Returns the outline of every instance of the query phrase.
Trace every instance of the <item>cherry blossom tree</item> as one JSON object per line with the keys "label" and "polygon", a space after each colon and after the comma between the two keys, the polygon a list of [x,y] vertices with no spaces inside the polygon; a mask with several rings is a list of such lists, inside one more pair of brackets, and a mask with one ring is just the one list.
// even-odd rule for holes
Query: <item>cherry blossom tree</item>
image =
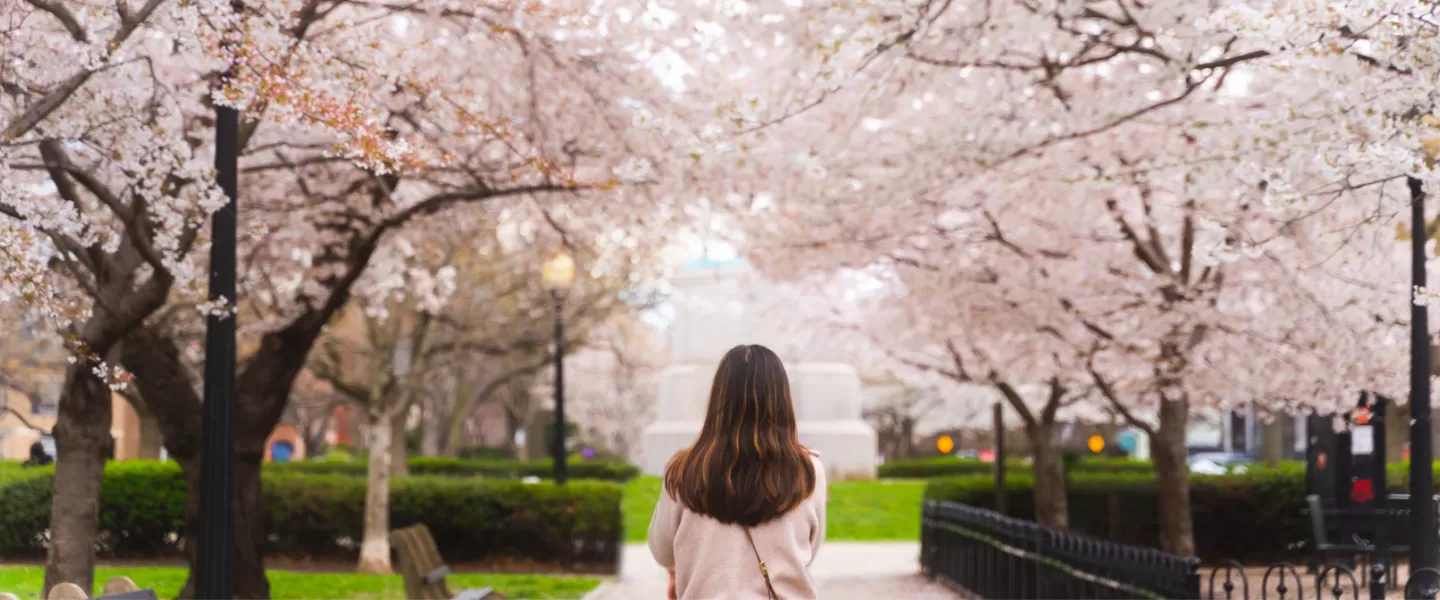
{"label": "cherry blossom tree", "polygon": [[[235,314],[257,348],[239,372],[240,596],[268,596],[260,559],[259,466],[263,442],[279,416],[314,340],[357,290],[376,300],[405,285],[426,286],[426,274],[412,273],[356,288],[371,262],[400,262],[397,238],[423,230],[440,210],[505,201],[546,226],[579,236],[608,235],[636,218],[626,207],[649,203],[637,187],[620,193],[617,184],[641,184],[685,156],[668,150],[654,131],[630,126],[642,107],[672,100],[638,64],[645,58],[616,42],[648,36],[646,26],[609,19],[617,7],[498,4],[421,10],[414,5],[283,0],[244,3],[195,2],[171,5],[157,0],[137,9],[126,2],[74,13],[63,4],[29,2],[5,8],[10,22],[24,24],[4,32],[5,147],[0,162],[0,199],[5,207],[6,289],[70,331],[77,360],[62,402],[53,550],[47,581],[90,582],[101,449],[108,433],[110,387],[130,378],[106,357],[128,335],[120,362],[150,375],[141,390],[157,413],[171,450],[193,484],[198,479],[198,404],[174,336],[195,328],[192,321],[174,318],[147,322],[165,303]],[[242,108],[244,297],[215,304],[201,302],[197,259],[207,248],[198,227],[223,202],[208,167],[210,116],[215,102]],[[596,202],[619,194],[629,202]],[[473,56],[495,57],[482,65]]]}
{"label": "cherry blossom tree", "polygon": [[[566,359],[566,416],[576,422],[584,439],[609,455],[630,458],[638,447],[640,434],[653,419],[659,384],[658,375],[667,362],[665,344],[658,331],[637,318],[635,312],[623,311],[592,327],[585,348]],[[539,377],[533,393],[540,398],[553,398],[553,375]]]}
{"label": "cherry blossom tree", "polygon": [[[417,310],[405,311],[382,320],[353,310],[341,316],[321,344],[320,353],[310,361],[310,371],[349,398],[364,413],[369,464],[364,514],[365,518],[358,573],[390,573],[389,518],[389,496],[393,460],[405,460],[403,420],[430,365],[430,335],[434,320],[433,315]],[[398,441],[394,434],[398,428],[400,435]]]}
{"label": "cherry blossom tree", "polygon": [[[1382,359],[1360,359],[1381,340],[1394,339],[1394,311],[1377,305],[1385,283],[1354,275],[1352,264],[1375,255],[1375,248],[1343,243],[1357,229],[1327,226],[1345,222],[1340,214],[1313,214],[1298,206],[1272,207],[1268,188],[1245,175],[1249,161],[1266,158],[1266,148],[1253,145],[1242,121],[1265,101],[1221,85],[1226,66],[1213,65],[1211,85],[1176,88],[1186,99],[1064,139],[1068,124],[1029,137],[1004,130],[1006,119],[983,114],[973,127],[993,129],[983,143],[947,146],[937,142],[956,128],[923,125],[942,113],[924,114],[926,87],[910,106],[875,105],[870,112],[842,116],[859,125],[831,135],[820,185],[796,185],[773,195],[754,194],[753,216],[739,218],[762,267],[783,277],[820,269],[865,269],[892,290],[878,306],[900,312],[876,328],[891,343],[896,330],[918,332],[917,338],[897,345],[922,356],[896,354],[911,365],[965,379],[1006,383],[1005,368],[1031,374],[1054,389],[1087,390],[1152,435],[1161,490],[1162,546],[1179,553],[1192,553],[1183,431],[1193,408],[1254,399],[1269,402],[1349,398],[1359,389],[1396,389]],[[1100,73],[1130,60],[1114,57],[1089,65],[1095,89],[1068,99],[1118,105],[1134,101],[1106,94],[1135,80]],[[1008,108],[1029,127],[1049,123],[1071,109],[1042,102]],[[975,64],[971,76],[1009,67]],[[1301,316],[1321,317],[1328,326],[1306,325]],[[1285,374],[1256,370],[1267,362]],[[1017,411],[1030,409],[1007,393]],[[943,70],[924,81],[945,81]],[[829,157],[854,157],[853,166]],[[993,86],[1004,94],[1003,76]]]}
{"label": "cherry blossom tree", "polygon": [[[367,137],[363,99],[346,94],[353,104],[336,100],[335,89],[306,84],[315,75],[365,74],[365,69],[308,45],[307,36],[319,15],[314,9],[293,13],[287,3],[252,3],[238,13],[227,3],[203,2],[174,6],[154,0],[137,7],[128,2],[82,7],[50,2],[11,3],[4,9],[9,27],[0,36],[6,66],[0,77],[5,99],[0,112],[5,142],[0,151],[0,212],[4,237],[6,297],[21,298],[62,331],[76,360],[67,375],[55,434],[58,451],[46,589],[63,580],[90,587],[103,453],[110,443],[110,394],[129,380],[108,358],[122,338],[161,307],[174,288],[194,287],[201,270],[194,260],[204,251],[199,226],[225,200],[211,178],[207,133],[214,102],[245,106],[252,117],[334,134],[337,148],[359,160],[390,164],[393,146]],[[249,121],[241,136],[249,141],[258,121]]]}

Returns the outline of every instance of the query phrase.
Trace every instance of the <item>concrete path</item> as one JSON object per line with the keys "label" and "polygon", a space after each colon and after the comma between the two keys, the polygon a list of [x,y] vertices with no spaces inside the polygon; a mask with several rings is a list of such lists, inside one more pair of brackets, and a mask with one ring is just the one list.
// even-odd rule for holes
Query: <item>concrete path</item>
{"label": "concrete path", "polygon": [[[820,597],[829,600],[892,598],[904,598],[908,600],[950,600],[959,597],[942,586],[927,582],[920,574],[918,562],[919,544],[914,542],[880,543],[834,542],[824,544],[811,570],[818,581]],[[664,600],[668,584],[668,574],[655,563],[645,544],[628,544],[623,551],[621,575],[618,580],[604,583],[584,600]]]}

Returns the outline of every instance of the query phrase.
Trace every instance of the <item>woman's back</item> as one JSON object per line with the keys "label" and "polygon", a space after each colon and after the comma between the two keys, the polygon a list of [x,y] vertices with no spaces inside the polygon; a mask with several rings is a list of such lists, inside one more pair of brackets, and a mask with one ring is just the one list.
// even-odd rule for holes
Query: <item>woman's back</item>
{"label": "woman's back", "polygon": [[653,517],[648,537],[653,556],[674,575],[674,590],[680,600],[768,598],[772,595],[787,600],[815,598],[815,589],[807,571],[824,537],[826,491],[824,470],[816,454],[801,445],[787,377],[778,355],[761,345],[733,347],[722,360],[712,382],[705,421],[694,444],[673,456],[666,468],[662,495]]}
{"label": "woman's back", "polygon": [[816,588],[808,570],[825,537],[827,489],[823,466],[818,457],[811,457],[817,477],[815,488],[809,498],[781,516],[750,529],[753,550],[742,526],[723,523],[709,516],[691,511],[662,491],[648,533],[649,546],[658,563],[675,573],[676,598],[683,600],[742,599],[763,599],[769,596],[758,563],[763,560],[778,598],[786,600],[816,599]]}

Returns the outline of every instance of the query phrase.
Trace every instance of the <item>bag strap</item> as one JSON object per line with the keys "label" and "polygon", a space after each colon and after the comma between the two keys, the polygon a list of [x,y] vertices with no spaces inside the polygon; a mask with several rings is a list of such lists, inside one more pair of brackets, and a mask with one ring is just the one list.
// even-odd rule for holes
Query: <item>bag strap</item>
{"label": "bag strap", "polygon": [[775,591],[768,574],[768,570],[765,563],[758,553],[758,549],[753,540],[749,527],[744,527],[743,529],[748,542],[751,546],[759,566],[760,571],[764,580],[770,600],[780,600]]}

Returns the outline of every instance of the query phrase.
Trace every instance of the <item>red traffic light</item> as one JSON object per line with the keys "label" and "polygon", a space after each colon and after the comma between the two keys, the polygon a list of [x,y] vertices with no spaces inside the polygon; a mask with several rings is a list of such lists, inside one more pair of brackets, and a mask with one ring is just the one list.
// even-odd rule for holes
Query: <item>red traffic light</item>
{"label": "red traffic light", "polygon": [[1362,503],[1367,502],[1375,498],[1372,482],[1370,479],[1357,479],[1352,485],[1350,496],[1351,502]]}

